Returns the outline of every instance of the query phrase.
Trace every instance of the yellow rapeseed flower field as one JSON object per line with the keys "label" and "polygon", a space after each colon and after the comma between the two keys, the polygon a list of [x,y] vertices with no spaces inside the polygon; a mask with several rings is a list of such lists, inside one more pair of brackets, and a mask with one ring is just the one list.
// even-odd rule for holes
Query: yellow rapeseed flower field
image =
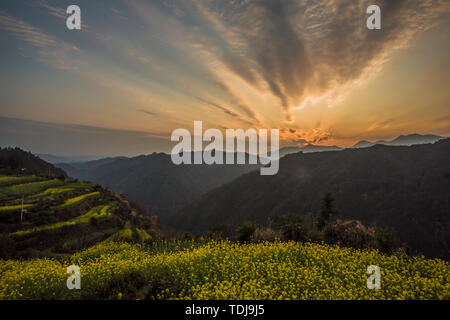
{"label": "yellow rapeseed flower field", "polygon": [[[0,260],[0,299],[84,299],[101,298],[202,299],[450,299],[449,264],[445,261],[420,257],[402,258],[382,254],[375,250],[359,250],[321,244],[286,242],[267,242],[252,244],[239,244],[226,241],[197,243],[173,241],[155,243],[152,247],[127,243],[116,243],[107,241],[65,259],[36,259],[27,261],[9,260]],[[81,290],[69,290],[66,286],[66,268],[71,264],[79,265],[81,272]],[[366,285],[367,277],[366,270],[369,265],[378,265],[381,270],[381,290],[369,290]]]}

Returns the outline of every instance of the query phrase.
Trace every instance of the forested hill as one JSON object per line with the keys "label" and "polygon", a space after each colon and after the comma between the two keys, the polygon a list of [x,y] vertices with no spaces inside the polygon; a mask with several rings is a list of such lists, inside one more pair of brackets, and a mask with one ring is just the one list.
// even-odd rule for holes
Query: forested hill
{"label": "forested hill", "polygon": [[0,173],[7,174],[35,174],[43,176],[60,177],[67,177],[66,172],[41,159],[33,154],[25,151],[19,148],[0,148]]}
{"label": "forested hill", "polygon": [[338,217],[342,219],[358,219],[364,223],[393,228],[401,240],[416,250],[430,256],[448,256],[450,241],[450,138],[435,143],[407,147],[378,145],[368,148],[305,154],[300,153],[287,155],[280,160],[280,170],[276,176],[261,176],[258,171],[249,173],[223,186],[208,192],[199,200],[187,206],[168,221],[181,230],[194,232],[207,230],[218,225],[226,225],[234,227],[250,219],[262,224],[282,214],[316,214],[320,211],[321,200],[327,191],[332,192],[339,212]]}

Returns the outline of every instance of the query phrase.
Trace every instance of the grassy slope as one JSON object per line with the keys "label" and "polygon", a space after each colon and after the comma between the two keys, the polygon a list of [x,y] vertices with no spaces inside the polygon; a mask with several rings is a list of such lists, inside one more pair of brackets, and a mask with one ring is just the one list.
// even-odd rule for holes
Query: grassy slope
{"label": "grassy slope", "polygon": [[[70,179],[62,180],[31,176],[2,176],[0,178],[0,192],[3,196],[0,200],[0,234],[8,234],[14,243],[15,252],[11,252],[6,256],[26,257],[54,255],[60,253],[70,253],[93,245],[109,237],[123,228],[125,223],[123,216],[118,217],[116,212],[123,210],[127,211],[129,207],[124,206],[118,198],[102,189],[90,183],[74,181]],[[20,220],[23,200],[24,204],[23,224]],[[137,232],[135,228],[131,232]]]}

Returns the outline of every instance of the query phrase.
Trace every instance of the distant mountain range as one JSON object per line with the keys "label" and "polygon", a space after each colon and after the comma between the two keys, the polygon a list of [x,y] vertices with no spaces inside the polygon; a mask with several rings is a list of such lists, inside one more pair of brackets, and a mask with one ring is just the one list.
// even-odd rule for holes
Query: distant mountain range
{"label": "distant mountain range", "polygon": [[[362,140],[355,144],[352,148],[361,148],[370,147],[379,144],[394,146],[409,146],[419,144],[433,143],[445,138],[437,135],[429,135],[412,134],[408,135],[402,135],[398,137],[391,141],[387,141],[381,140],[373,142]],[[280,157],[290,154],[301,152],[306,153],[316,152],[333,151],[339,151],[345,149],[338,146],[325,146],[310,144],[301,147],[295,146],[288,146],[280,149],[279,151]]]}
{"label": "distant mountain range", "polygon": [[364,223],[393,228],[401,240],[409,244],[412,248],[430,256],[448,257],[450,246],[450,138],[431,144],[416,145],[411,147],[376,145],[370,148],[346,149],[338,152],[290,154],[280,159],[280,171],[275,176],[260,176],[258,172],[251,172],[205,194],[198,200],[188,205],[175,215],[168,218],[168,222],[181,230],[192,232],[201,232],[220,225],[228,225],[232,230],[249,219],[263,225],[283,214],[316,214],[320,211],[321,199],[329,190],[335,196],[340,219],[358,219]]}
{"label": "distant mountain range", "polygon": [[310,153],[315,152],[334,151],[338,151],[342,150],[342,148],[337,146],[325,146],[310,144],[309,144],[302,147],[292,146],[285,147],[280,149],[279,152],[279,156],[282,157],[288,154],[299,153],[297,152]]}
{"label": "distant mountain range", "polygon": [[408,146],[420,144],[434,143],[440,140],[446,138],[441,136],[435,135],[429,135],[412,134],[408,135],[402,135],[390,141],[378,140],[380,141],[372,142],[364,140],[358,142],[351,148],[361,148],[370,147],[377,144],[380,144],[392,146]]}
{"label": "distant mountain range", "polygon": [[99,156],[58,156],[50,154],[37,154],[37,156],[43,160],[48,162],[52,164],[61,163],[66,163],[83,162],[96,160],[104,158],[105,157]]}

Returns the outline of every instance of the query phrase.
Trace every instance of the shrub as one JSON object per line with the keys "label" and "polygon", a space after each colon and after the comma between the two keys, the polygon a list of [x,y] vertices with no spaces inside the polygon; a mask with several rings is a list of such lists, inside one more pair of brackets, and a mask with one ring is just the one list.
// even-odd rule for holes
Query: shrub
{"label": "shrub", "polygon": [[241,242],[247,242],[251,241],[252,235],[254,234],[256,227],[254,223],[255,222],[247,221],[249,222],[245,222],[242,226],[237,229],[238,235],[238,240]]}
{"label": "shrub", "polygon": [[256,228],[251,238],[252,241],[257,242],[261,242],[268,241],[272,242],[276,240],[279,236],[277,234],[273,229],[269,228]]}
{"label": "shrub", "polygon": [[300,223],[293,223],[291,224],[287,224],[282,226],[281,229],[282,240],[302,241],[306,241],[308,237],[308,233],[305,227]]}
{"label": "shrub", "polygon": [[305,225],[304,217],[299,215],[291,215],[282,215],[278,217],[279,223],[278,223],[281,235],[281,239],[285,240],[300,241],[306,241],[308,238],[308,231]]}
{"label": "shrub", "polygon": [[376,244],[376,248],[383,252],[390,254],[391,253],[398,247],[398,241],[393,232],[387,229],[383,228],[376,227],[375,230],[374,235]]}
{"label": "shrub", "polygon": [[326,225],[322,231],[322,237],[325,242],[331,244],[339,244],[343,246],[352,247],[358,249],[364,249],[368,248],[377,249],[384,253],[391,254],[397,247],[397,241],[393,233],[388,230],[380,228],[368,227],[364,226],[360,221],[351,220],[343,221],[339,220],[337,221]]}
{"label": "shrub", "polygon": [[211,230],[210,234],[212,239],[217,240],[223,240],[230,237],[231,233],[229,226],[225,225],[215,225]]}

